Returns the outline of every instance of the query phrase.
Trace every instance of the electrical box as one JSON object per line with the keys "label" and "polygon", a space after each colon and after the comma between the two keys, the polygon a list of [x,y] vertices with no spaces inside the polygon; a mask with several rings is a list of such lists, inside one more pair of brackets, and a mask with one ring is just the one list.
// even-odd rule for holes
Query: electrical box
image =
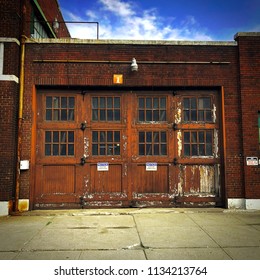
{"label": "electrical box", "polygon": [[20,163],[20,170],[28,170],[29,168],[29,160],[21,160]]}

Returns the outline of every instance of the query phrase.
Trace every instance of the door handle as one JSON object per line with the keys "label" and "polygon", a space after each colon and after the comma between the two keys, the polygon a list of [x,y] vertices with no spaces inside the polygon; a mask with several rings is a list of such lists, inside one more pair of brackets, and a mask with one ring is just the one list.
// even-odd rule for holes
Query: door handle
{"label": "door handle", "polygon": [[82,166],[86,163],[86,157],[84,155],[82,158],[81,156],[80,163]]}

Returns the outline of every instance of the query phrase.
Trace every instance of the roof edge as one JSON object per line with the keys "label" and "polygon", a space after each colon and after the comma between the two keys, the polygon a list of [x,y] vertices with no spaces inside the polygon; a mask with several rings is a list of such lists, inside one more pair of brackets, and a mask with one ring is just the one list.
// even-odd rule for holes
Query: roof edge
{"label": "roof edge", "polygon": [[239,37],[247,37],[245,36],[250,37],[260,36],[260,32],[237,32],[234,36],[234,40],[235,40]]}
{"label": "roof edge", "polygon": [[108,40],[100,39],[87,39],[65,38],[61,38],[57,39],[47,38],[34,39],[28,38],[25,43],[55,44],[53,43],[66,44],[99,44],[97,45],[111,44],[109,45],[115,44],[120,45],[118,44],[127,45],[186,45],[191,46],[195,45],[210,46],[237,46],[237,42],[233,41],[184,41],[156,40],[114,40],[106,39]]}

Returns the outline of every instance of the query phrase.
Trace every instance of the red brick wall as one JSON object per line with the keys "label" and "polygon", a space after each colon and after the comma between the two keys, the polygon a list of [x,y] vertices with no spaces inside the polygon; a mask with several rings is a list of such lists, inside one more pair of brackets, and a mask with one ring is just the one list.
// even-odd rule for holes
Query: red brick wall
{"label": "red brick wall", "polygon": [[[124,74],[124,86],[133,87],[153,87],[157,86],[174,87],[182,87],[186,86],[193,87],[199,86],[208,87],[224,87],[225,95],[225,101],[226,142],[227,146],[226,157],[226,191],[227,197],[236,198],[244,198],[243,175],[243,160],[242,153],[243,149],[241,135],[241,115],[238,68],[238,50],[236,45],[223,46],[215,45],[157,45],[101,44],[27,44],[27,74],[25,92],[29,103],[32,93],[33,85],[42,86],[113,86],[112,78],[114,74]],[[128,61],[128,63],[61,63],[54,63],[32,62],[34,60],[49,60],[47,59],[66,60],[119,61]],[[190,63],[168,64],[142,64],[141,61],[156,61],[217,62],[229,62],[225,64],[210,64]],[[130,69],[130,64],[133,57],[135,57],[139,66],[138,72],[133,73]],[[24,192],[28,193],[30,171],[24,174]],[[27,148],[23,152],[27,157],[30,153],[30,136],[23,146]],[[31,127],[31,120],[26,123],[28,134]],[[30,105],[26,114],[30,118],[32,114]]]}
{"label": "red brick wall", "polygon": [[241,107],[242,113],[242,121],[243,129],[241,139],[243,136],[243,146],[245,181],[245,190],[246,198],[260,198],[260,166],[246,166],[246,157],[256,156],[260,158],[259,142],[258,135],[258,113],[260,110],[260,36],[249,36],[245,33],[240,33],[236,39],[238,43],[239,54],[240,72]]}

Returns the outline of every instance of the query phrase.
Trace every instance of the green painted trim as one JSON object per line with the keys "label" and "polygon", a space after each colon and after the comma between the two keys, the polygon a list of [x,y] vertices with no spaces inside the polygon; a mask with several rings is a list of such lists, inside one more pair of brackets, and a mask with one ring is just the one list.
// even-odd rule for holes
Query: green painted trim
{"label": "green painted trim", "polygon": [[32,0],[39,11],[43,19],[46,23],[46,24],[49,29],[49,30],[52,34],[54,38],[58,38],[57,37],[50,25],[41,8],[37,0]]}

